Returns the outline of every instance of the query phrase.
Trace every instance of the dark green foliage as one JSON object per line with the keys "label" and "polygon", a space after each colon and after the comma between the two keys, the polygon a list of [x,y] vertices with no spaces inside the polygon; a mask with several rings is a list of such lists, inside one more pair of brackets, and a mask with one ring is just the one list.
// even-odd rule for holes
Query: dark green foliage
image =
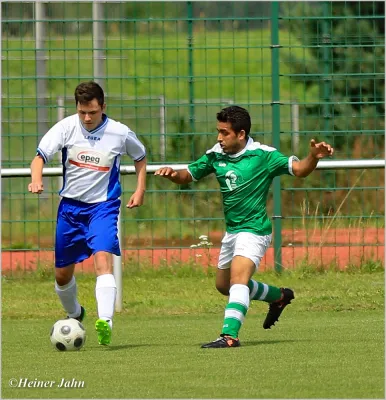
{"label": "dark green foliage", "polygon": [[[313,104],[308,104],[301,108],[305,123],[301,130],[320,133],[331,141],[337,149],[351,155],[355,140],[359,141],[363,151],[360,157],[381,157],[384,133],[384,48],[385,6],[384,2],[305,2],[295,3],[282,4],[283,27],[296,36],[303,46],[307,46],[312,58],[305,59],[291,53],[286,57],[286,61],[291,67],[292,80],[302,82],[306,91],[318,87],[319,101]],[[365,138],[355,138],[359,134],[363,135],[366,130]]]}
{"label": "dark green foliage", "polygon": [[[213,3],[208,1],[194,2],[188,8],[188,2],[177,2],[171,1],[163,2],[157,1],[153,2],[145,1],[138,2],[134,1],[112,2],[103,6],[104,17],[116,20],[116,24],[111,24],[105,28],[111,33],[116,30],[126,34],[134,32],[137,24],[143,24],[144,30],[152,33],[178,29],[187,30],[186,20],[190,17],[195,19],[194,24],[205,25],[206,30],[238,30],[267,28],[270,16],[270,2],[258,2],[258,7],[255,2],[227,2]],[[57,2],[45,4],[45,14],[51,21],[47,30],[54,34],[74,33],[75,30],[88,35],[92,32],[92,2]],[[34,30],[33,24],[34,6],[33,2],[2,2],[2,14],[6,20],[11,18],[14,22],[3,25],[3,31],[15,36],[29,34],[33,34]],[[74,24],[63,24],[63,19],[74,19]],[[163,19],[169,21],[153,21],[158,19]],[[16,20],[24,19],[23,24]]]}

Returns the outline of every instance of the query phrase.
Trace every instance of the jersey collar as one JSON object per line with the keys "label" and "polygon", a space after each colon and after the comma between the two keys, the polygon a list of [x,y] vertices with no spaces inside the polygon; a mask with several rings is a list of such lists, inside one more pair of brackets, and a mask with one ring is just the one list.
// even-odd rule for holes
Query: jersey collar
{"label": "jersey collar", "polygon": [[242,150],[235,154],[229,154],[228,156],[231,158],[235,158],[240,156],[245,153],[249,146],[253,144],[253,139],[250,137],[249,137],[245,147]]}
{"label": "jersey collar", "polygon": [[79,118],[79,121],[83,131],[87,132],[87,134],[95,134],[101,131],[106,126],[108,122],[108,118],[106,114],[102,114],[102,120],[101,122],[97,127],[90,131],[85,128]]}

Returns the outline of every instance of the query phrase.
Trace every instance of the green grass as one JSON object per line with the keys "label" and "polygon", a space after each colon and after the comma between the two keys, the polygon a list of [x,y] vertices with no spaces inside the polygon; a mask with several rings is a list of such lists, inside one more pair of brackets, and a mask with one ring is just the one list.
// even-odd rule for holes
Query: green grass
{"label": "green grass", "polygon": [[[126,270],[123,287],[124,308],[114,319],[113,345],[107,348],[98,347],[93,326],[96,317],[94,295],[95,277],[87,275],[78,276],[80,302],[86,306],[88,314],[85,324],[88,334],[86,345],[80,352],[63,354],[55,351],[49,343],[49,331],[54,321],[63,315],[53,289],[52,276],[35,273],[18,277],[3,277],[2,288],[2,397],[11,398],[294,398],[384,398],[384,271],[380,268],[352,270],[348,273],[332,271],[313,271],[304,267],[278,275],[273,272],[260,273],[255,276],[258,280],[278,286],[294,287],[296,299],[283,314],[278,325],[266,332],[261,326],[268,306],[262,302],[253,302],[240,335],[242,347],[237,349],[213,350],[201,349],[200,344],[216,338],[221,328],[225,299],[214,290],[214,272],[182,266],[152,270]],[[62,379],[84,381],[85,388],[10,388],[8,383],[11,378],[37,380],[53,380],[57,385]]]}
{"label": "green grass", "polygon": [[[48,337],[50,320],[4,320],[3,325],[3,397],[10,398],[256,398],[384,398],[383,313],[374,311],[360,311],[343,313],[329,312],[297,312],[289,310],[278,326],[273,331],[264,331],[261,326],[263,316],[250,316],[243,329],[241,349],[209,350],[200,348],[200,344],[216,337],[220,324],[220,315],[143,316],[139,317],[123,315],[115,319],[114,344],[108,348],[101,348],[97,344],[90,320],[85,325],[89,332],[86,348],[78,353],[59,353],[50,348]],[[85,387],[68,389],[52,388],[8,388],[8,380],[14,377],[61,382],[61,379],[84,381]]]}

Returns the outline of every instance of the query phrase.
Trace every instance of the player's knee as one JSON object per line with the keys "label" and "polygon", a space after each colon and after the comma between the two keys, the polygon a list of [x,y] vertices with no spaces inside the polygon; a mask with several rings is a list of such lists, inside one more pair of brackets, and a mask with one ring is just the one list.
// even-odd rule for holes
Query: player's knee
{"label": "player's knee", "polygon": [[60,286],[63,286],[67,284],[71,281],[73,275],[71,274],[66,273],[63,271],[57,270],[55,276],[56,283]]}
{"label": "player's knee", "polygon": [[57,284],[59,285],[57,286],[63,286],[67,284],[71,281],[71,276],[70,278],[66,277],[56,277],[55,279]]}
{"label": "player's knee", "polygon": [[225,296],[228,296],[229,294],[229,286],[225,286],[224,284],[220,283],[216,283],[216,288],[219,292]]}
{"label": "player's knee", "polygon": [[112,254],[107,252],[102,252],[102,251],[94,254],[94,264],[96,275],[98,276],[106,274],[112,274],[113,270],[113,261]]}
{"label": "player's knee", "polygon": [[95,270],[96,276],[98,276],[108,274],[112,274],[113,272],[112,267],[109,265],[104,265],[98,264],[100,265],[95,265]]}

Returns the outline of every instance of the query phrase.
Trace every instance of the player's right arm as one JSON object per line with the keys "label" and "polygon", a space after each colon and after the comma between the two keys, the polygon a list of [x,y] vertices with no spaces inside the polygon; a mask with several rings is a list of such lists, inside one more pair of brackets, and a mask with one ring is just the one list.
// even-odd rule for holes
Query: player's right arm
{"label": "player's right arm", "polygon": [[193,181],[192,175],[186,169],[184,170],[180,170],[176,171],[170,167],[161,167],[161,168],[157,170],[154,174],[168,179],[173,182],[177,184],[187,184]]}
{"label": "player's right arm", "polygon": [[31,182],[28,186],[28,188],[29,192],[38,194],[42,193],[44,189],[43,184],[43,170],[44,162],[43,158],[39,155],[36,155],[34,159],[32,160],[31,165]]}
{"label": "player's right arm", "polygon": [[210,156],[211,150],[197,160],[188,165],[188,169],[180,170],[176,171],[169,167],[163,167],[157,170],[154,175],[157,175],[168,179],[173,182],[177,184],[187,184],[193,181],[197,181],[210,174],[214,172],[213,163],[213,152]]}
{"label": "player's right arm", "polygon": [[43,168],[44,164],[50,161],[56,153],[62,149],[64,144],[64,139],[66,131],[66,128],[62,121],[57,123],[44,135],[39,144],[36,155],[31,163],[31,182],[28,186],[28,192],[40,194],[44,190],[43,183]]}

